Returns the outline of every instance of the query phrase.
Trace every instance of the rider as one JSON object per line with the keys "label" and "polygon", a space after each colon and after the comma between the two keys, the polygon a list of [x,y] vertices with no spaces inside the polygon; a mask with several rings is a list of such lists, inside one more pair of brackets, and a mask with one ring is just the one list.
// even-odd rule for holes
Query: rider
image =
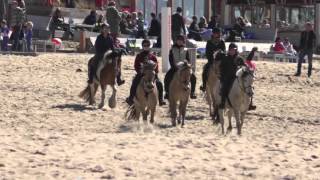
{"label": "rider", "polygon": [[[101,27],[101,34],[97,36],[97,38],[95,44],[95,54],[93,62],[89,66],[89,78],[88,82],[89,84],[93,83],[93,80],[100,61],[102,60],[105,53],[109,50],[115,51],[114,50],[114,45],[113,40],[110,34],[110,26],[107,24],[102,24]],[[119,86],[123,84],[125,80],[121,80],[119,75],[117,75],[117,82]]]}
{"label": "rider", "polygon": [[[170,51],[169,56],[169,60],[171,68],[169,70],[166,74],[165,77],[164,81],[165,87],[165,91],[166,93],[165,98],[168,99],[169,95],[169,87],[170,83],[173,78],[174,74],[177,70],[177,65],[178,63],[183,61],[186,60],[190,63],[190,59],[188,51],[185,48],[185,39],[183,35],[179,35],[176,37],[176,41],[175,43]],[[196,78],[194,74],[192,72],[190,82],[191,80],[191,93],[190,95],[191,99],[195,99],[197,98],[195,94]]]}
{"label": "rider", "polygon": [[208,72],[210,67],[214,61],[214,59],[213,55],[216,51],[221,50],[225,52],[226,49],[224,40],[220,38],[221,32],[219,28],[214,28],[213,31],[213,33],[211,38],[208,42],[207,40],[206,51],[206,56],[208,60],[208,63],[205,64],[203,70],[202,77],[203,83],[201,87],[200,85],[200,90],[204,92],[206,88],[206,84],[208,79]]}
{"label": "rider", "polygon": [[156,64],[155,71],[156,75],[155,80],[158,91],[159,99],[159,105],[161,106],[166,104],[163,99],[163,85],[159,79],[158,76],[158,71],[159,73],[158,66],[158,62],[156,56],[150,51],[150,47],[151,43],[150,40],[146,39],[145,38],[142,42],[143,51],[141,53],[137,54],[134,64],[134,67],[137,73],[132,82],[132,84],[130,90],[130,94],[126,101],[129,105],[132,105],[133,103],[133,99],[136,93],[137,88],[140,81],[143,76],[142,69],[143,64],[150,60],[154,62]]}
{"label": "rider", "polygon": [[244,60],[240,57],[238,56],[237,45],[233,43],[230,43],[228,50],[228,52],[221,62],[220,66],[220,70],[221,92],[220,90],[221,98],[221,103],[219,106],[220,109],[224,109],[226,100],[232,87],[233,82],[236,78],[236,73],[239,66],[245,66]]}

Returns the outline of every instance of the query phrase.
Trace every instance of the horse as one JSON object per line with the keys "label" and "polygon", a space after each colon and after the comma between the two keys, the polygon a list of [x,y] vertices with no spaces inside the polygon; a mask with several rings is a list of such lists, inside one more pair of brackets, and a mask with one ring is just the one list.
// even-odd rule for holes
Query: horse
{"label": "horse", "polygon": [[128,108],[128,109],[125,116],[126,116],[127,121],[128,120],[134,119],[139,121],[140,117],[140,113],[142,114],[144,123],[148,123],[147,118],[148,114],[150,114],[150,123],[153,124],[154,122],[154,118],[156,110],[156,107],[158,103],[158,92],[156,84],[156,79],[155,68],[156,64],[152,61],[149,61],[143,65],[143,76],[138,85],[137,88],[136,94],[134,98],[134,104]]}
{"label": "horse", "polygon": [[[224,134],[224,119],[223,115],[225,111],[226,112],[228,116],[229,122],[229,126],[227,129],[228,132],[231,132],[232,128],[231,119],[233,114],[235,116],[238,136],[239,135],[241,135],[241,131],[243,124],[246,112],[248,111],[250,100],[254,93],[253,91],[254,73],[248,67],[244,66],[243,65],[236,73],[236,78],[233,84],[227,99],[225,110],[224,109],[220,109],[218,110],[219,118],[221,124],[222,130],[222,134]],[[218,106],[221,101],[221,97],[219,93],[220,91],[220,81],[221,80],[217,81],[216,91],[215,97],[217,100],[216,106]]]}
{"label": "horse", "polygon": [[213,121],[216,117],[215,114],[216,110],[215,107],[216,101],[214,97],[215,97],[215,91],[217,83],[216,83],[219,79],[220,71],[220,67],[221,61],[223,57],[221,56],[225,55],[222,50],[218,50],[213,54],[214,58],[214,61],[210,67],[208,73],[208,78],[206,86],[205,96],[208,104],[209,106],[209,114],[212,118]]}
{"label": "horse", "polygon": [[[189,98],[191,92],[190,85],[190,81],[192,70],[191,64],[189,64],[186,60],[182,62],[177,63],[178,69],[175,73],[171,82],[169,86],[169,108],[171,116],[172,124],[172,126],[176,126],[176,121],[177,121],[179,125],[181,122],[181,127],[183,127],[186,113],[186,109]],[[177,118],[177,111],[176,111],[178,101],[179,103],[179,116],[178,121]]]}
{"label": "horse", "polygon": [[[115,81],[116,77],[119,67],[119,62],[121,62],[121,58],[123,51],[116,51],[118,50],[113,51],[109,50],[104,54],[103,58],[98,65],[98,67],[96,73],[96,78],[95,76],[94,81],[92,84],[88,84],[86,88],[79,94],[79,97],[82,98],[91,105],[95,104],[95,95],[100,84],[101,88],[101,101],[98,107],[100,108],[100,109],[104,107],[105,99],[105,92],[108,84],[112,89],[112,94],[110,98],[109,99],[108,104],[110,108],[115,108],[117,103],[116,100],[116,96],[117,90]],[[88,68],[93,62],[95,57],[93,57],[89,60],[88,64]],[[90,72],[90,67],[89,70]]]}

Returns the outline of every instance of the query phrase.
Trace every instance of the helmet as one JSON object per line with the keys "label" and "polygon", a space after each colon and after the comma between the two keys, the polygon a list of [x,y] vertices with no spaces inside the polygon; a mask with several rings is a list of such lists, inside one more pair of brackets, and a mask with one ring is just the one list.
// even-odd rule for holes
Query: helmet
{"label": "helmet", "polygon": [[229,50],[232,49],[237,49],[238,48],[236,44],[234,43],[230,43],[229,46],[228,50],[229,48]]}
{"label": "helmet", "polygon": [[101,25],[101,29],[105,28],[103,27],[110,28],[110,25],[108,23],[104,23]]}
{"label": "helmet", "polygon": [[212,32],[215,33],[221,33],[221,30],[218,28],[213,28]]}

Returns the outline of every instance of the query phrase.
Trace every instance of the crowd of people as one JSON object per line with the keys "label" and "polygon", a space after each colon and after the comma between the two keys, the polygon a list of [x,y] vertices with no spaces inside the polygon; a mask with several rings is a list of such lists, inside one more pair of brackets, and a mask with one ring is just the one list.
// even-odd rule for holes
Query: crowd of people
{"label": "crowd of people", "polygon": [[32,48],[33,24],[31,21],[27,21],[26,14],[26,6],[24,0],[17,0],[11,2],[11,13],[10,20],[8,23],[6,19],[2,14],[1,25],[1,29],[0,27],[1,35],[0,37],[1,41],[1,50],[4,51],[8,51],[9,49],[8,45],[11,40],[12,44],[11,50],[16,51],[22,51],[24,47],[25,52],[26,51],[32,51]]}

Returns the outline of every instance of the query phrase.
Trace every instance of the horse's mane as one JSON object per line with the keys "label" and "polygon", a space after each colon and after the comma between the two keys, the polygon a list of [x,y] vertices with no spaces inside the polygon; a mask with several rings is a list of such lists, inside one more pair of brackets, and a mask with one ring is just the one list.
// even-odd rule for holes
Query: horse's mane
{"label": "horse's mane", "polygon": [[187,68],[191,68],[191,64],[186,60],[182,61],[181,61],[177,63],[177,66],[179,70],[182,70]]}
{"label": "horse's mane", "polygon": [[219,49],[220,50],[215,51],[213,55],[214,60],[220,61],[221,59],[222,61],[222,56],[226,55],[225,54],[223,50]]}

